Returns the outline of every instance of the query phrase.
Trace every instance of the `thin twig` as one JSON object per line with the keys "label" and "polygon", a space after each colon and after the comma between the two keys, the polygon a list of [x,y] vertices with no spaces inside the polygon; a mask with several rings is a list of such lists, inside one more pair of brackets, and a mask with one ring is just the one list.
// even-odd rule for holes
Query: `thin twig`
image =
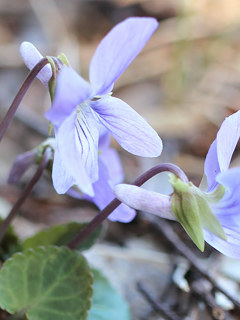
{"label": "thin twig", "polygon": [[[74,249],[94,231],[121,203],[118,199],[115,198],[96,216],[90,221],[85,228],[80,231],[69,243],[68,246],[70,249]],[[159,173],[167,171],[174,173],[177,176],[184,181],[187,182],[188,180],[184,172],[178,167],[172,164],[165,163],[156,166],[150,169],[144,173],[133,182],[132,185],[140,186],[154,176]]]}
{"label": "thin twig", "polygon": [[161,303],[157,302],[143,286],[139,281],[137,284],[137,288],[151,305],[154,309],[156,311],[163,315],[166,319],[171,320],[181,320],[169,307],[166,303]]}
{"label": "thin twig", "polygon": [[187,259],[195,270],[212,284],[213,287],[218,291],[224,294],[228,299],[232,301],[238,311],[240,311],[240,305],[238,301],[230,295],[222,288],[218,284],[202,265],[198,258],[195,255],[189,248],[188,246],[183,243],[183,242],[177,235],[173,230],[171,226],[163,219],[160,220],[152,215],[142,214],[147,221],[151,222],[154,227],[164,235],[164,236],[171,244],[176,250],[178,252]]}
{"label": "thin twig", "polygon": [[[211,285],[208,280],[198,279],[200,280],[195,280],[191,285],[191,290],[198,298],[204,302],[213,320],[229,320],[231,319],[228,313],[216,303],[215,299],[211,292],[211,288],[209,288],[209,284],[211,287]],[[207,282],[207,283],[204,282],[208,281]]]}
{"label": "thin twig", "polygon": [[0,228],[0,242],[1,242],[5,234],[8,227],[19,210],[21,206],[27,198],[29,195],[31,191],[41,176],[48,163],[52,153],[52,151],[50,148],[46,148],[46,149],[41,162],[39,166],[31,180],[25,188],[21,195],[17,201],[12,208],[6,219],[1,223]]}
{"label": "thin twig", "polygon": [[0,125],[0,141],[1,141],[9,125],[13,118],[15,113],[23,98],[28,89],[33,81],[37,75],[45,65],[49,63],[47,58],[43,58],[30,72],[15,97],[12,103]]}

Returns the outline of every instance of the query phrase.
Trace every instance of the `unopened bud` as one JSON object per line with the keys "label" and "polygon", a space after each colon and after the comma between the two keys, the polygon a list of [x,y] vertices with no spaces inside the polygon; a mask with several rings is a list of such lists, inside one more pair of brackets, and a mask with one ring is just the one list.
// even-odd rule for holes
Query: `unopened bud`
{"label": "unopened bud", "polygon": [[[52,154],[53,154],[55,146],[55,139],[51,138],[49,138],[37,147],[18,156],[15,160],[11,168],[8,178],[8,183],[11,184],[16,184],[20,179],[23,175],[32,165],[40,163],[44,155],[46,148],[49,147],[52,149]],[[53,158],[53,156],[49,161],[50,165],[51,165]]]}

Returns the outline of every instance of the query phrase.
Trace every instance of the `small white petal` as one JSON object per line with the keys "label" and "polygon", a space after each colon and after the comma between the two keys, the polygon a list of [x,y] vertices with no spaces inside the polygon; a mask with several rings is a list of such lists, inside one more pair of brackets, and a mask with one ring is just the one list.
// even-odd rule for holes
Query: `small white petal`
{"label": "small white petal", "polygon": [[159,193],[147,190],[143,188],[131,185],[124,184],[120,184],[114,187],[114,192],[117,198],[124,203],[129,206],[137,210],[140,210],[148,212],[164,218],[172,220],[176,220],[175,216],[171,210],[171,204],[170,197]]}
{"label": "small white petal", "polygon": [[[20,53],[24,61],[24,62],[29,69],[32,70],[36,64],[40,62],[40,61],[43,57],[31,42],[23,42],[20,46]],[[52,76],[52,70],[50,65],[48,64],[41,70],[37,76],[38,79],[46,86],[48,86],[48,83]]]}

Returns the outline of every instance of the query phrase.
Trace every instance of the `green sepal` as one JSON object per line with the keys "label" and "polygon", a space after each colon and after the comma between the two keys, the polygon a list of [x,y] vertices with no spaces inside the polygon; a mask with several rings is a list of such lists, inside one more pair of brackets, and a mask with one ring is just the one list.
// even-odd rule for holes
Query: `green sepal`
{"label": "green sepal", "polygon": [[217,186],[219,187],[211,193],[204,192],[195,186],[190,182],[186,183],[181,180],[174,175],[170,174],[170,182],[174,189],[174,192],[171,198],[171,208],[177,219],[182,225],[193,241],[198,247],[202,252],[204,249],[204,238],[202,229],[203,227],[215,235],[219,237],[224,240],[228,240],[220,223],[212,211],[210,204],[214,205],[223,197],[225,192],[225,188],[221,185]]}
{"label": "green sepal", "polygon": [[63,65],[67,66],[71,66],[65,54],[63,53],[59,54],[57,57],[63,64]]}
{"label": "green sepal", "polygon": [[53,128],[54,128],[53,124],[50,122],[49,121],[48,130],[48,135],[51,136]]}
{"label": "green sepal", "polygon": [[56,86],[56,79],[52,77],[49,81],[48,83],[48,87],[51,100],[53,102],[55,94]]}
{"label": "green sepal", "polygon": [[46,149],[49,148],[50,148],[52,152],[51,156],[49,160],[49,165],[48,163],[47,169],[51,169],[53,158],[55,147],[55,138],[51,138],[51,137],[45,140],[38,146],[34,149],[36,152],[36,163],[39,164],[41,162]]}
{"label": "green sepal", "polygon": [[57,76],[60,70],[63,66],[70,66],[70,64],[65,54],[61,53],[57,58],[63,65],[58,67],[55,62],[51,56],[47,56],[46,58],[47,58],[51,66],[52,70],[52,76],[48,83],[49,93],[50,93],[51,101],[53,101],[55,94],[57,78]]}
{"label": "green sepal", "polygon": [[171,208],[177,219],[179,221],[198,248],[202,251],[204,251],[204,238],[201,225],[200,220],[197,201],[191,193],[185,192],[181,194],[174,193],[171,198]]}
{"label": "green sepal", "polygon": [[55,63],[53,59],[51,59],[53,58],[49,56],[45,57],[47,58],[51,66],[52,70],[52,76],[48,83],[48,87],[50,95],[51,101],[53,101],[55,95],[56,83],[57,75],[58,71]]}
{"label": "green sepal", "polygon": [[204,174],[199,185],[199,189],[202,191],[207,192],[208,186],[207,180],[207,176]]}
{"label": "green sepal", "polygon": [[209,206],[207,201],[201,197],[199,196],[197,196],[198,205],[200,213],[199,211],[199,213],[201,224],[202,226],[215,235],[224,240],[228,240],[227,239],[226,235],[220,223],[216,217],[212,212],[212,211]]}
{"label": "green sepal", "polygon": [[204,199],[205,197],[207,201],[211,204],[215,204],[222,199],[225,193],[225,187],[219,184],[217,188],[212,192],[204,193]]}

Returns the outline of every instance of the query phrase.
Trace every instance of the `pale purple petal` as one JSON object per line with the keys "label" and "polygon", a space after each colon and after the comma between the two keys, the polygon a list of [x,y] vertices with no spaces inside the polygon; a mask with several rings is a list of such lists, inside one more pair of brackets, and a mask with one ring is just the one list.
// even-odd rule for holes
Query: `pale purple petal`
{"label": "pale purple petal", "polygon": [[108,169],[108,173],[111,181],[113,185],[114,185],[123,181],[124,176],[123,171],[120,159],[118,154],[117,151],[111,148],[108,148],[100,150],[100,154],[99,157],[100,159],[105,165]]}
{"label": "pale purple petal", "polygon": [[118,221],[124,223],[128,223],[132,221],[135,217],[136,215],[136,211],[133,209],[122,203],[112,212],[108,218],[110,221],[114,221],[114,222]]}
{"label": "pale purple petal", "polygon": [[75,128],[77,140],[76,142],[79,155],[79,158],[84,166],[86,171],[92,182],[97,181],[98,177],[98,145],[99,133],[95,118],[94,117],[90,108],[85,108],[87,109],[81,111],[77,116],[75,123]]}
{"label": "pale purple petal", "polygon": [[119,184],[114,187],[114,192],[117,198],[124,203],[129,206],[137,210],[145,211],[152,214],[157,215],[163,218],[174,220],[176,219],[171,209],[171,201],[169,196],[163,195],[159,193],[147,190],[143,188],[131,185],[123,184]]}
{"label": "pale purple petal", "polygon": [[227,241],[224,240],[216,236],[210,232],[204,229],[204,237],[207,242],[212,246],[222,253],[233,258],[240,258],[240,235],[239,231],[240,225],[240,196],[239,198],[240,190],[240,168],[235,168],[219,173],[216,177],[217,182],[225,187],[225,193],[223,197],[216,205],[212,205],[212,209],[219,221],[224,230],[227,237]]}
{"label": "pale purple petal", "polygon": [[53,103],[51,109],[45,114],[47,119],[53,123],[57,128],[73,111],[78,108],[76,107],[90,97],[91,89],[89,83],[79,76],[72,68],[68,67],[64,67],[60,72],[57,79],[57,83],[56,90]]}
{"label": "pale purple petal", "polygon": [[19,181],[23,174],[27,171],[30,166],[36,163],[37,158],[37,154],[36,150],[31,150],[20,155],[16,158],[11,168],[8,178],[8,183],[11,184],[15,184]]}
{"label": "pale purple petal", "polygon": [[141,18],[137,17],[135,18],[129,18],[118,24],[104,37],[98,46],[90,64],[90,81],[95,95],[102,95],[111,91],[114,81],[121,75],[142,49],[158,26],[156,19],[152,18]]}
{"label": "pale purple petal", "polygon": [[204,239],[213,247],[222,253],[232,258],[239,259],[240,257],[240,236],[239,229],[235,230],[228,226],[226,226],[222,225],[224,231],[227,237],[227,241],[224,240],[216,236],[207,230],[204,229]]}
{"label": "pale purple petal", "polygon": [[238,111],[225,119],[220,128],[217,135],[217,151],[219,166],[221,171],[227,170],[229,167],[232,156],[238,142],[240,135],[240,111]]}
{"label": "pale purple petal", "polygon": [[[99,148],[100,150],[107,149],[109,148],[111,140],[111,136],[109,132],[105,127],[101,125],[102,126],[98,126],[102,128],[101,129],[99,133]],[[105,129],[102,129],[103,128]]]}
{"label": "pale purple petal", "polygon": [[[93,184],[94,192],[94,197],[85,197],[89,200],[95,203],[99,208],[101,210],[105,207],[115,198],[112,187],[111,186],[110,179],[108,171],[108,169],[105,165],[100,159],[99,162],[99,180]],[[129,222],[134,218],[136,214],[135,210],[132,209],[128,207],[124,204],[121,204],[120,206],[116,208],[113,212],[108,218],[108,219],[112,221]]]}
{"label": "pale purple petal", "polygon": [[111,148],[110,147],[111,136],[108,130],[103,126],[102,126],[105,130],[105,131],[101,130],[102,133],[99,138],[99,150],[100,152],[99,157],[100,159],[105,165],[108,169],[108,174],[109,172],[110,179],[114,185],[123,181],[124,176],[121,161],[117,151],[115,149]]}
{"label": "pale purple petal", "polygon": [[[31,42],[23,42],[20,46],[20,53],[24,61],[24,62],[31,71],[34,67],[43,57]],[[37,76],[37,77],[47,88],[48,84],[48,83],[52,76],[52,69],[50,65],[51,64],[48,64],[41,70]]]}
{"label": "pale purple petal", "polygon": [[[67,173],[67,177],[66,182],[64,179],[62,180],[57,176],[57,171],[54,172],[56,173],[53,177],[54,181],[53,181],[55,189],[59,193],[63,193],[67,192],[72,185],[76,184],[80,190],[87,194],[93,196],[94,194],[90,178],[82,161],[82,156],[83,150],[79,141],[77,131],[75,127],[76,115],[77,112],[73,112],[62,124],[56,131],[56,142],[59,153],[57,154],[59,158],[55,158],[53,162],[57,161],[57,165],[55,162],[55,168],[61,169],[61,163],[64,169]],[[66,173],[63,172],[63,178],[66,177]],[[97,171],[97,165],[96,168]]]}
{"label": "pale purple petal", "polygon": [[74,198],[84,200],[82,199],[87,199],[91,198],[89,196],[85,196],[85,194],[80,191],[80,190],[75,187],[71,187],[73,188],[70,188],[67,192],[68,195]]}
{"label": "pale purple petal", "polygon": [[75,175],[72,175],[72,173],[68,168],[68,167],[64,165],[64,163],[61,158],[61,155],[57,146],[56,146],[54,154],[54,158],[52,171],[52,175],[53,185],[57,193],[62,194],[66,193],[72,186],[77,184],[78,182]]}
{"label": "pale purple petal", "polygon": [[240,168],[233,168],[219,174],[216,178],[217,182],[225,187],[225,193],[223,197],[216,205],[214,209],[214,212],[222,224],[222,219],[226,218],[224,219],[235,221],[240,227],[240,172]]}
{"label": "pale purple petal", "polygon": [[123,148],[132,153],[139,156],[150,157],[155,157],[160,155],[162,151],[162,141],[154,129],[135,111],[131,107],[121,100],[113,97],[103,97],[103,98],[91,103],[92,108],[96,112],[100,122],[108,129]]}
{"label": "pale purple petal", "polygon": [[211,145],[207,154],[204,166],[204,172],[207,178],[208,188],[208,192],[210,192],[214,190],[217,186],[218,184],[216,181],[216,177],[217,175],[220,171],[218,159],[217,154],[217,142],[215,139],[214,141]]}
{"label": "pale purple petal", "polygon": [[231,161],[232,155],[235,149],[240,136],[240,110],[232,115],[226,118],[222,124],[217,134],[216,138],[210,147],[210,148],[206,157],[204,168],[204,171],[207,177],[208,185],[208,190],[209,192],[215,189],[218,185],[215,179],[217,174],[228,169]]}

